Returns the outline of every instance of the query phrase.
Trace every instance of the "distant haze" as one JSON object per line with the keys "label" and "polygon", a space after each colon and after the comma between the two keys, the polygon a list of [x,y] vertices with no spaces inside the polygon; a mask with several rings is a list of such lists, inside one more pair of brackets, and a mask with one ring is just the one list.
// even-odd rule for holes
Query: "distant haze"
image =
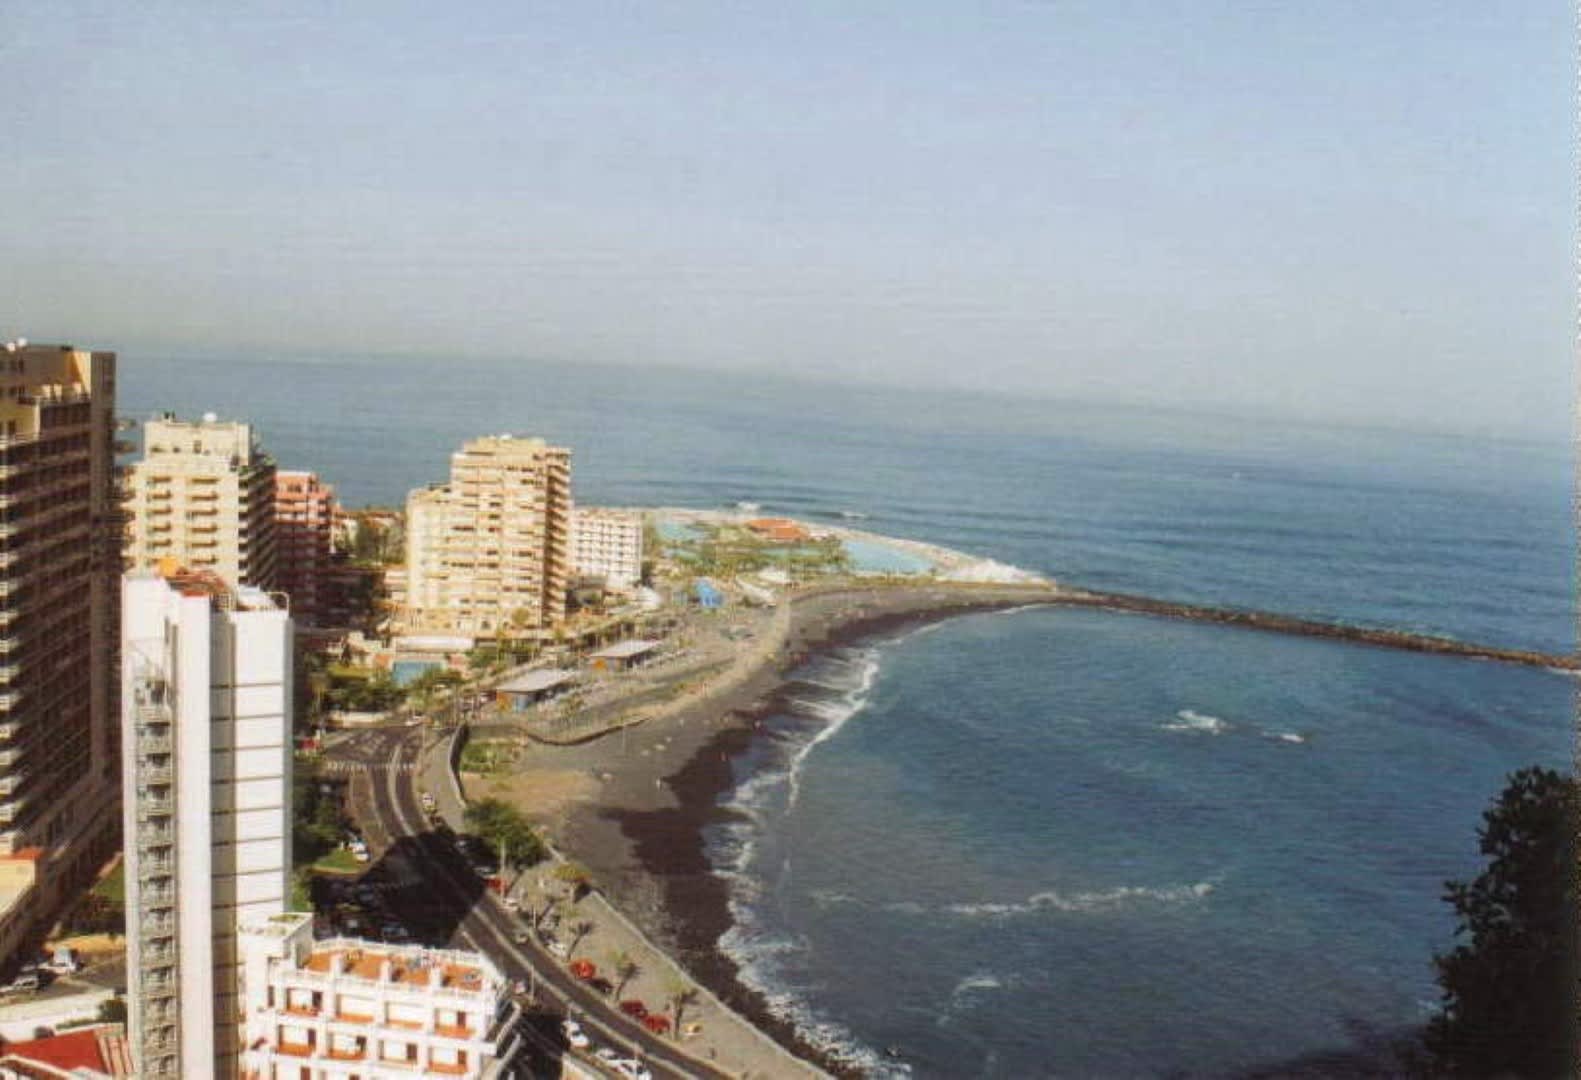
{"label": "distant haze", "polygon": [[1237,2],[837,3],[473,4],[9,4],[1,14],[0,333],[114,349],[461,354],[762,370],[859,381],[992,388],[1038,394],[1562,435],[1574,411],[1574,28],[1566,5],[1521,0]]}

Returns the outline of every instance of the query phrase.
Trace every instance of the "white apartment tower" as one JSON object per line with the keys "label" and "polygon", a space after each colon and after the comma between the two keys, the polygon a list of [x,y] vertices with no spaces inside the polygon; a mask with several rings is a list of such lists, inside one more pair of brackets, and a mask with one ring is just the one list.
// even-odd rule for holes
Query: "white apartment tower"
{"label": "white apartment tower", "polygon": [[144,424],[143,457],[129,470],[127,506],[130,528],[127,545],[127,568],[145,570],[166,559],[196,570],[213,572],[232,585],[250,585],[269,590],[278,589],[275,508],[276,465],[259,447],[250,424],[220,421],[211,413],[196,422],[179,421],[169,414]]}
{"label": "white apartment tower", "polygon": [[573,573],[601,577],[607,586],[617,589],[631,589],[640,581],[643,555],[643,523],[640,514],[616,510],[578,507],[573,510],[571,521],[570,564]]}
{"label": "white apartment tower", "polygon": [[114,474],[115,354],[17,341],[0,346],[0,964],[6,964],[33,934],[56,918],[115,850],[118,763],[114,667],[120,558],[120,521]]}
{"label": "white apartment tower", "polygon": [[452,456],[450,483],[412,492],[407,503],[407,603],[405,623],[410,630],[488,637],[548,628],[565,619],[571,503],[569,449],[548,446],[543,440],[502,435],[472,440]]}
{"label": "white apartment tower", "polygon": [[311,914],[289,912],[248,924],[242,934],[245,1049],[239,1074],[246,1080],[403,1080],[420,1075],[488,1080],[511,1075],[523,1042],[516,1029],[521,1010],[511,999],[508,982],[493,964],[477,953],[339,939],[314,942]]}
{"label": "white apartment tower", "polygon": [[126,880],[129,1031],[140,1077],[236,1075],[239,1049],[238,926],[243,921],[279,914],[287,907],[291,860],[292,629],[288,613],[275,599],[253,587],[232,588],[211,572],[133,572],[122,581],[123,820]]}

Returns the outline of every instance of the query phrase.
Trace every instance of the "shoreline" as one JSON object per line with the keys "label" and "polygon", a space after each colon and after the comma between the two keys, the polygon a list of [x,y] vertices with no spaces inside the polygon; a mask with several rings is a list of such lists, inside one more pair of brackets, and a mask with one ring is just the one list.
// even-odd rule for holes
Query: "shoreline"
{"label": "shoreline", "polygon": [[534,747],[541,764],[528,766],[526,780],[580,779],[554,829],[556,843],[567,856],[586,866],[612,903],[661,949],[749,1023],[799,1057],[838,1077],[863,1075],[802,1038],[792,1022],[775,1015],[762,995],[741,981],[738,964],[719,947],[722,936],[734,926],[728,882],[716,875],[705,849],[704,830],[733,816],[716,801],[735,784],[733,764],[761,735],[757,721],[775,707],[786,673],[806,662],[814,653],[913,626],[962,615],[1047,605],[1057,597],[1057,591],[1041,586],[920,583],[906,586],[851,586],[814,590],[793,598],[783,635],[748,673],[629,729],[574,746]]}

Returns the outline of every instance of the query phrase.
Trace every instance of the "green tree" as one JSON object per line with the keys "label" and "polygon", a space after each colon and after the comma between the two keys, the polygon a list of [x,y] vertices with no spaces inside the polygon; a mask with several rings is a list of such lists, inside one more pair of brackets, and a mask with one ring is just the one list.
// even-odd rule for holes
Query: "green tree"
{"label": "green tree", "polygon": [[469,804],[464,814],[464,820],[468,828],[506,858],[510,865],[518,868],[534,865],[548,855],[542,841],[525,817],[514,807],[498,798],[486,798]]}
{"label": "green tree", "polygon": [[581,919],[572,923],[569,928],[572,934],[572,940],[567,952],[567,958],[573,955],[584,938],[596,928],[596,923],[589,919]]}
{"label": "green tree", "polygon": [[615,950],[610,957],[612,969],[618,980],[613,996],[616,1001],[620,1000],[626,987],[631,980],[641,973],[641,968],[631,953],[625,950]]}
{"label": "green tree", "polygon": [[666,999],[672,1011],[673,1019],[673,1033],[678,1038],[681,1033],[683,1011],[699,999],[699,990],[682,980],[672,978],[666,985]]}
{"label": "green tree", "polygon": [[1581,807],[1576,780],[1535,766],[1514,773],[1496,803],[1486,813],[1478,836],[1487,867],[1470,883],[1448,881],[1444,898],[1458,913],[1456,936],[1470,939],[1434,959],[1442,1000],[1440,1013],[1429,1023],[1425,1043],[1439,1075],[1538,1077],[1570,1075],[1577,1061],[1576,846],[1577,812]]}
{"label": "green tree", "polygon": [[119,997],[114,997],[101,1002],[97,1010],[97,1018],[99,1022],[110,1023],[125,1023],[127,1019],[127,1008],[125,1000]]}

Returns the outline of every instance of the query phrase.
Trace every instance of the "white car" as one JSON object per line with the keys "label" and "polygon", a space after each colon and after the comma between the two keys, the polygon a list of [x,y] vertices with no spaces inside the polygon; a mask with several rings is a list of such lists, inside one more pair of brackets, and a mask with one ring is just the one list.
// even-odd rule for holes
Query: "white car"
{"label": "white car", "polygon": [[613,1066],[615,1062],[621,1060],[617,1051],[609,1047],[600,1047],[595,1051],[594,1056],[600,1061],[607,1065]]}
{"label": "white car", "polygon": [[562,1022],[561,1027],[568,1044],[574,1049],[585,1050],[590,1046],[590,1040],[581,1028],[577,1020],[567,1019]]}
{"label": "white car", "polygon": [[633,1059],[622,1059],[612,1062],[613,1067],[622,1075],[630,1080],[652,1080],[652,1074],[642,1063]]}
{"label": "white car", "polygon": [[551,941],[547,946],[548,950],[554,955],[562,959],[567,959],[569,954],[569,949],[564,943],[557,941]]}

